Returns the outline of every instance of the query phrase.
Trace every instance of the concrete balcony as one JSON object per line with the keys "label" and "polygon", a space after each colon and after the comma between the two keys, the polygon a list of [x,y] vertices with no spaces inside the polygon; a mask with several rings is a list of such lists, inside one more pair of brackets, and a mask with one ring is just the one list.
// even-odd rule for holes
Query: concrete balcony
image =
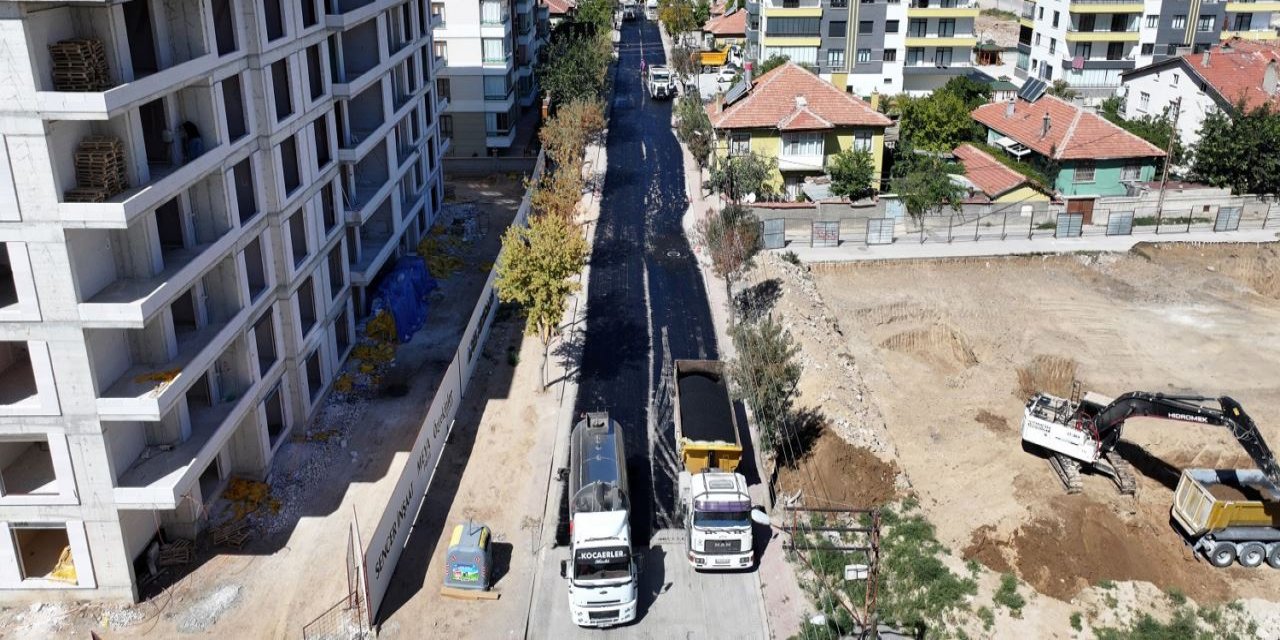
{"label": "concrete balcony", "polygon": [[975,67],[967,60],[955,61],[945,66],[938,65],[930,58],[924,62],[913,64],[903,64],[903,74],[908,76],[913,75],[939,75],[958,76],[970,74]]}
{"label": "concrete balcony", "polygon": [[325,25],[332,29],[342,30],[357,25],[375,17],[393,3],[388,0],[329,0],[330,9],[325,17]]}
{"label": "concrete balcony", "polygon": [[1090,32],[1072,31],[1068,31],[1065,35],[1065,40],[1070,43],[1081,42],[1133,42],[1135,43],[1139,41],[1139,33],[1136,31],[1094,31]]}
{"label": "concrete balcony", "polygon": [[1246,40],[1256,40],[1260,41],[1280,39],[1280,28],[1269,28],[1244,31],[1233,31],[1227,30],[1223,31],[1221,36],[1224,41],[1233,38],[1238,38]]}
{"label": "concrete balcony", "polygon": [[908,7],[907,13],[910,18],[976,18],[980,12],[976,2],[969,0],[914,0]]}
{"label": "concrete balcony", "polygon": [[[393,113],[391,118],[387,120],[371,131],[352,131],[359,141],[356,145],[350,148],[340,148],[338,154],[339,162],[355,163],[369,154],[373,147],[386,138],[387,133],[413,109],[414,100],[410,99],[403,104]],[[414,95],[420,97],[420,92]]]}
{"label": "concrete balcony", "polygon": [[515,86],[511,85],[504,96],[498,96],[484,95],[484,109],[488,112],[497,112],[506,113],[510,111],[515,103]]}
{"label": "concrete balcony", "polygon": [[809,155],[780,153],[778,157],[778,167],[780,171],[798,171],[813,172],[822,171],[825,166],[825,156],[821,154]]}
{"label": "concrete balcony", "polygon": [[505,132],[486,132],[486,146],[493,148],[509,148],[514,143],[516,136],[516,129],[513,127]]}
{"label": "concrete balcony", "polygon": [[358,286],[367,286],[376,276],[378,272],[394,252],[403,229],[396,226],[393,213],[391,200],[387,198],[369,219],[367,223],[361,226],[357,231],[359,237],[357,250],[359,258],[356,262],[350,265],[350,273],[352,284]]}
{"label": "concrete balcony", "polygon": [[126,509],[175,509],[198,482],[201,474],[223,448],[246,417],[256,419],[257,392],[262,383],[257,382],[248,386],[244,393],[231,397],[224,397],[210,407],[191,411],[191,430],[188,438],[168,451],[160,451],[148,457],[141,457],[120,475],[113,490],[113,498],[118,508]]}
{"label": "concrete balcony", "polygon": [[211,53],[116,86],[104,91],[92,92],[36,91],[36,109],[45,120],[106,120],[170,92],[191,78],[207,76],[217,67],[231,61]]}
{"label": "concrete balcony", "polygon": [[977,37],[973,35],[948,36],[946,37],[928,34],[923,36],[907,37],[904,44],[908,47],[962,47],[972,49],[977,43]]}
{"label": "concrete balcony", "polygon": [[1122,13],[1142,13],[1144,9],[1144,3],[1124,0],[1070,0],[1069,5],[1069,12],[1074,14],[1083,13],[1103,14]]}
{"label": "concrete balcony", "polygon": [[821,17],[823,9],[821,0],[800,0],[797,7],[784,7],[784,0],[763,0],[760,4],[761,13],[768,17]]}
{"label": "concrete balcony", "polygon": [[1280,1],[1272,0],[1239,0],[1226,3],[1224,8],[1226,12],[1239,13],[1251,13],[1280,12]]}

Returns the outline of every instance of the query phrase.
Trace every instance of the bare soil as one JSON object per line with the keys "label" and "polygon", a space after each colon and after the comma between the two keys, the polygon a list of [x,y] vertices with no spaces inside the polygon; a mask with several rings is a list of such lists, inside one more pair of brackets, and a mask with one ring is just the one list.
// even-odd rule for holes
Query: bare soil
{"label": "bare soil", "polygon": [[1266,499],[1260,488],[1251,485],[1239,486],[1234,486],[1226,484],[1214,484],[1207,487],[1210,493],[1216,498],[1220,500],[1235,501],[1260,501]]}
{"label": "bare soil", "polygon": [[[1175,588],[1204,604],[1240,598],[1280,599],[1280,570],[1216,569],[1194,558],[1169,520],[1172,492],[1182,468],[1253,466],[1229,433],[1222,429],[1143,419],[1129,421],[1119,453],[1135,466],[1139,484],[1136,497],[1120,496],[1106,477],[1087,474],[1083,495],[1067,496],[1043,457],[1023,452],[1019,434],[1024,400],[1035,390],[1068,395],[1072,380],[1084,380],[1083,389],[1113,396],[1135,390],[1234,396],[1251,412],[1272,444],[1280,441],[1273,416],[1280,414],[1280,292],[1280,249],[1275,245],[1140,245],[1127,254],[1017,257],[814,266],[811,276],[821,301],[816,317],[835,319],[826,339],[805,335],[805,357],[825,362],[815,350],[846,353],[851,364],[845,371],[825,372],[868,394],[866,413],[883,417],[884,447],[928,512],[942,542],[998,572],[1013,571],[1047,597],[1035,603],[1071,600],[1101,581],[1144,581],[1161,590]],[[849,462],[824,466],[825,478],[861,478]]]}
{"label": "bare soil", "polygon": [[824,428],[807,455],[794,466],[780,467],[778,485],[782,493],[794,495],[800,492],[805,503],[837,507],[866,508],[883,505],[897,497],[895,482],[898,472],[894,464],[883,461],[867,450],[848,443]]}

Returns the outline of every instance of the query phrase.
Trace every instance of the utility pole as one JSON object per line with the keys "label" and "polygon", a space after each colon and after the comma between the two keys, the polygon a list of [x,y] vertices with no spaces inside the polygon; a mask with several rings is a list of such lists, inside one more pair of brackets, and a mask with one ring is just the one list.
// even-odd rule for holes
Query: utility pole
{"label": "utility pole", "polygon": [[1166,147],[1166,156],[1160,186],[1157,207],[1157,218],[1156,233],[1159,233],[1160,223],[1162,216],[1163,204],[1165,196],[1165,191],[1171,160],[1172,148],[1178,134],[1176,127],[1179,116],[1182,98],[1178,97],[1173,104],[1173,110],[1170,125],[1170,129],[1169,140]]}

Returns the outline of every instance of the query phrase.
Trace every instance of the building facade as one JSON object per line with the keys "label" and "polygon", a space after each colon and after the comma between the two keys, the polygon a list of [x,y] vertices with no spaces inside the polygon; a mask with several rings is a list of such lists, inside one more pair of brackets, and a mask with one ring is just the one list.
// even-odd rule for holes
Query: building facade
{"label": "building facade", "polygon": [[1278,38],[1277,20],[1280,16],[1280,2],[1259,1],[1241,2],[1211,2],[1204,0],[1069,0],[1025,0],[1021,14],[1017,73],[1023,77],[1036,77],[1050,81],[1063,79],[1088,99],[1108,96],[1120,85],[1122,72],[1188,53],[1198,53],[1224,39],[1235,37],[1254,40]]}
{"label": "building facade", "polygon": [[541,107],[537,103],[538,88],[533,68],[548,34],[548,7],[531,0],[433,0],[432,12],[440,18],[434,32],[434,52],[445,63],[437,81],[438,93],[447,103],[440,127],[453,139],[448,156],[475,157],[524,153],[516,144],[518,139],[527,139],[534,132],[519,130],[535,128],[537,124],[521,117]]}
{"label": "building facade", "polygon": [[354,344],[355,323],[368,306],[365,290],[397,255],[410,251],[438,213],[443,196],[440,157],[449,144],[437,132],[441,106],[434,96],[439,60],[431,47],[432,18],[427,0],[192,0],[65,3],[1,2],[0,233],[4,234],[0,362],[0,601],[74,599],[134,600],[156,532],[191,538],[205,525],[206,506],[220,494],[232,474],[262,479],[279,447],[313,412]]}
{"label": "building facade", "polygon": [[902,1],[814,0],[763,0],[747,4],[749,13],[747,38],[749,58],[762,61],[776,55],[786,55],[791,61],[813,67],[826,79],[859,95],[907,93],[917,95],[926,94],[946,83],[952,77],[974,73],[973,50],[977,42],[975,23],[979,10],[974,0],[906,0]]}

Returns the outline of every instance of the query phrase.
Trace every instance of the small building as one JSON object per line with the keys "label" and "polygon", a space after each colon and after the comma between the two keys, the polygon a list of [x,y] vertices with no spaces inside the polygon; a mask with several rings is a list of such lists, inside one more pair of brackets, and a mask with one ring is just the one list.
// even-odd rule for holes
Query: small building
{"label": "small building", "polygon": [[1082,201],[1076,204],[1068,203],[1069,212],[1075,206],[1091,211],[1093,197],[1127,194],[1127,185],[1152,180],[1165,153],[1145,140],[1080,107],[1043,93],[1045,84],[1040,83],[1039,89],[1024,87],[1014,102],[984,104],[972,111],[972,117],[988,129],[987,142],[1011,155],[1040,169],[1053,181],[1052,187],[1057,194]]}
{"label": "small building", "polygon": [[971,144],[963,144],[953,151],[954,156],[960,161],[965,171],[964,176],[974,192],[974,196],[981,196],[982,201],[994,203],[1044,202],[1050,199],[1029,177],[1009,167],[990,154]]}
{"label": "small building", "polygon": [[744,45],[746,41],[747,11],[743,9],[736,9],[722,15],[713,15],[702,27],[704,47],[718,50],[730,45]]}
{"label": "small building", "polygon": [[1180,98],[1181,103],[1177,121],[1179,136],[1184,145],[1191,146],[1198,142],[1201,125],[1208,114],[1216,110],[1234,111],[1241,100],[1249,110],[1268,102],[1277,103],[1280,98],[1280,41],[1265,42],[1233,39],[1200,53],[1193,53],[1168,59],[1123,73],[1121,94],[1126,98],[1123,114],[1126,119],[1135,119],[1150,115],[1159,117]]}
{"label": "small building", "polygon": [[1005,103],[1014,100],[1020,85],[1016,84],[1007,76],[1001,76],[996,80],[988,83],[992,91],[991,102]]}
{"label": "small building", "polygon": [[541,0],[542,6],[546,7],[550,26],[554,28],[571,16],[576,8],[576,4],[575,0]]}
{"label": "small building", "polygon": [[790,200],[798,197],[806,177],[823,175],[830,157],[847,149],[865,150],[872,155],[876,176],[881,174],[885,130],[891,123],[890,119],[859,98],[849,94],[794,63],[788,62],[755,79],[736,86],[722,99],[708,105],[707,110],[716,138],[716,156],[722,158],[754,153],[777,159],[778,169],[769,186]]}

